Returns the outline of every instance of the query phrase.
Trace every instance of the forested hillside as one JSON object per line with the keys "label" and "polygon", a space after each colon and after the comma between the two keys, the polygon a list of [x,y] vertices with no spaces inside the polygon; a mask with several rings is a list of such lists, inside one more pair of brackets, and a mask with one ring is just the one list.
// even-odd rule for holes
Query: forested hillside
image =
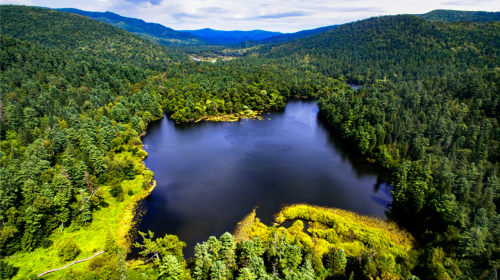
{"label": "forested hillside", "polygon": [[[415,273],[423,279],[498,279],[497,271],[500,267],[500,195],[499,167],[500,153],[500,72],[499,68],[500,26],[498,22],[480,23],[461,22],[453,23],[431,22],[411,15],[379,17],[344,25],[330,31],[281,44],[271,44],[247,50],[250,55],[229,61],[206,63],[189,60],[187,51],[166,48],[105,23],[78,15],[40,8],[4,5],[2,9],[0,80],[0,237],[1,255],[13,257],[0,260],[0,278],[27,279],[53,268],[106,251],[89,262],[45,276],[60,279],[416,279]],[[152,191],[153,175],[141,162],[145,155],[140,136],[150,122],[163,116],[164,111],[178,123],[206,118],[237,118],[255,115],[255,111],[283,108],[291,95],[317,97],[320,111],[335,131],[372,162],[377,162],[394,172],[394,201],[388,214],[398,225],[338,210],[301,206],[288,207],[277,215],[277,222],[300,219],[290,227],[266,226],[252,216],[243,221],[236,235],[226,234],[195,246],[195,260],[185,261],[181,249],[186,245],[175,236],[155,237],[153,233],[143,234],[136,244],[143,259],[126,261],[125,256],[131,247],[135,204]],[[345,85],[345,81],[369,84],[355,91]],[[301,220],[308,221],[307,234]],[[412,235],[398,227],[406,227]]]}
{"label": "forested hillside", "polygon": [[500,258],[499,227],[500,215],[495,211],[500,204],[500,181],[497,176],[500,157],[500,130],[499,126],[500,108],[500,71],[475,71],[468,71],[457,74],[450,74],[422,82],[382,83],[354,91],[348,89],[341,93],[333,94],[319,101],[320,109],[340,135],[351,141],[367,157],[376,159],[382,165],[395,171],[394,200],[391,215],[414,234],[421,243],[428,244],[421,257],[420,269],[428,275],[456,278],[479,278],[482,274],[494,273]]}
{"label": "forested hillside", "polygon": [[258,51],[266,57],[295,60],[312,71],[337,78],[344,77],[348,82],[364,84],[386,79],[396,82],[406,80],[423,80],[436,76],[441,76],[447,73],[472,69],[493,68],[498,66],[500,53],[500,22],[480,23],[461,22],[453,23],[430,22],[411,15],[379,17],[342,25],[330,31],[282,44],[263,46]]}
{"label": "forested hillside", "polygon": [[445,10],[435,10],[428,13],[421,15],[416,15],[424,19],[432,21],[450,22],[455,21],[485,22],[494,21],[500,21],[500,12],[469,11]]}
{"label": "forested hillside", "polygon": [[281,57],[304,68],[338,77],[344,77],[351,82],[369,83],[369,87],[363,87],[355,91],[349,88],[329,94],[318,102],[320,110],[338,134],[349,140],[367,158],[394,171],[394,201],[389,215],[410,230],[424,247],[419,256],[419,263],[414,269],[415,273],[429,279],[496,279],[500,254],[498,214],[500,182],[497,176],[499,156],[500,72],[498,59],[500,26],[498,22],[488,23],[432,23],[410,15],[375,18],[342,26],[332,31],[274,47],[269,50],[269,57]]}
{"label": "forested hillside", "polygon": [[[93,64],[98,64],[104,60],[111,60],[118,63],[144,67],[151,70],[157,70],[164,67],[171,57],[168,50],[160,46],[149,42],[130,33],[107,24],[78,15],[40,8],[8,5],[2,5],[2,17],[1,34],[21,40],[26,40],[44,46],[64,50],[84,58]],[[87,58],[92,56],[95,60],[89,60]]]}
{"label": "forested hillside", "polygon": [[[2,261],[2,278],[9,278],[18,270],[21,279],[31,273],[39,273],[79,257],[87,257],[99,250],[105,249],[104,239],[94,239],[107,234],[106,229],[111,230],[109,241],[114,239],[122,253],[130,249],[129,231],[132,226],[133,205],[151,190],[152,171],[146,171],[141,161],[147,154],[143,151],[140,136],[149,122],[163,116],[164,109],[177,121],[195,120],[208,115],[232,114],[234,118],[262,110],[282,108],[289,94],[318,96],[326,85],[338,83],[315,75],[305,73],[308,81],[302,88],[290,83],[299,74],[293,71],[276,74],[276,69],[250,60],[232,63],[209,64],[192,61],[184,54],[161,47],[110,25],[81,16],[47,9],[13,6],[2,6],[1,65],[1,144],[0,163],[1,239],[2,255],[17,255],[10,260],[14,267]],[[124,254],[106,257],[114,262],[121,262]],[[106,219],[114,219],[121,218],[103,228]],[[116,215],[111,209],[125,209]],[[30,262],[40,256],[44,261]]]}
{"label": "forested hillside", "polygon": [[81,15],[101,21],[143,37],[163,45],[192,44],[201,44],[206,43],[198,37],[171,29],[162,25],[155,23],[148,23],[142,20],[133,18],[124,17],[114,13],[108,12],[92,12],[69,8],[58,9],[63,12],[73,13]]}
{"label": "forested hillside", "polygon": [[500,52],[500,22],[477,23],[473,22],[431,22],[409,15],[373,18],[343,25],[331,31],[282,44],[273,44],[261,47],[258,52],[266,57],[281,60],[300,68],[346,80],[352,83],[369,84],[356,91],[348,88],[328,94],[318,102],[320,110],[336,131],[372,162],[376,162],[394,171],[394,199],[389,216],[410,230],[424,247],[420,252],[419,263],[412,271],[428,279],[496,279],[500,254],[498,214],[500,182],[497,176],[499,160],[500,72],[498,56]]}

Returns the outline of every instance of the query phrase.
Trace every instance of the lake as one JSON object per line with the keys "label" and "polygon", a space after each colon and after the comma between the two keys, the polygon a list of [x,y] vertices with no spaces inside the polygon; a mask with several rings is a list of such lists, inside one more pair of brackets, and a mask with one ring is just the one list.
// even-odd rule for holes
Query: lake
{"label": "lake", "polygon": [[273,217],[284,204],[304,203],[348,209],[363,214],[383,217],[386,206],[391,200],[390,173],[381,167],[368,163],[366,159],[351,149],[330,130],[328,124],[319,116],[316,101],[311,99],[291,99],[283,110],[262,113],[265,120],[243,120],[239,122],[205,122],[177,124],[167,117],[150,124],[143,142],[149,155],[145,161],[146,167],[154,172],[157,185],[149,198],[142,203],[146,211],[139,226],[140,231],[154,231],[156,237],[163,237],[166,233],[176,235],[187,244],[185,251],[186,258],[192,256],[195,245],[213,235],[218,237],[227,231],[231,232],[239,221],[257,207],[257,217],[267,225],[273,224]]}

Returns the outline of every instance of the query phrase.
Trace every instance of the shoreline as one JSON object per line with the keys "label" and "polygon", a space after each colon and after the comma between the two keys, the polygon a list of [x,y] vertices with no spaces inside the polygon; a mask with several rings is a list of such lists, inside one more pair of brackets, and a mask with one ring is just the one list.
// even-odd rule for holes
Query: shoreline
{"label": "shoreline", "polygon": [[223,121],[232,122],[236,122],[240,120],[241,119],[251,119],[264,120],[264,119],[261,115],[264,111],[265,110],[259,111],[255,110],[257,111],[248,110],[247,112],[234,113],[230,114],[226,114],[214,116],[209,116],[209,115],[201,117],[193,121],[194,122],[199,122],[204,120],[206,121],[225,122]]}

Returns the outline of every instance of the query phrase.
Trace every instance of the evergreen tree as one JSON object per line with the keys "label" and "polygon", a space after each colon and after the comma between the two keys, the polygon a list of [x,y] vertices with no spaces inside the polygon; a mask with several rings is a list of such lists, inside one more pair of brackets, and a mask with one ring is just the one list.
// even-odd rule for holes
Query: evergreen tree
{"label": "evergreen tree", "polygon": [[158,278],[158,279],[167,280],[180,280],[185,279],[182,266],[179,262],[176,257],[171,255],[168,255],[164,257],[164,259],[163,263],[160,267],[160,272]]}
{"label": "evergreen tree", "polygon": [[485,231],[481,228],[477,227],[473,227],[465,233],[460,241],[459,251],[463,257],[473,257],[480,256],[484,252],[485,248]]}
{"label": "evergreen tree", "polygon": [[240,272],[237,278],[235,279],[240,280],[256,280],[257,278],[257,276],[253,274],[251,270],[248,268],[244,268],[240,269]]}
{"label": "evergreen tree", "polygon": [[308,260],[304,262],[300,269],[300,274],[299,279],[302,280],[311,280],[315,279],[315,274],[313,269],[309,260]]}
{"label": "evergreen tree", "polygon": [[117,251],[118,249],[118,247],[114,237],[110,230],[108,230],[106,236],[104,250],[108,253],[113,253]]}
{"label": "evergreen tree", "polygon": [[123,280],[127,278],[127,274],[128,270],[127,265],[125,260],[125,256],[122,252],[121,249],[118,249],[118,252],[116,262],[116,267],[118,278],[121,280]]}
{"label": "evergreen tree", "polygon": [[234,240],[234,238],[230,233],[226,232],[220,238],[220,243],[221,247],[220,254],[221,258],[224,262],[226,265],[228,269],[233,269],[236,264],[236,257],[235,253],[236,243]]}
{"label": "evergreen tree", "polygon": [[228,272],[226,266],[224,262],[220,260],[217,260],[213,265],[211,268],[210,279],[215,280],[224,280],[228,279]]}

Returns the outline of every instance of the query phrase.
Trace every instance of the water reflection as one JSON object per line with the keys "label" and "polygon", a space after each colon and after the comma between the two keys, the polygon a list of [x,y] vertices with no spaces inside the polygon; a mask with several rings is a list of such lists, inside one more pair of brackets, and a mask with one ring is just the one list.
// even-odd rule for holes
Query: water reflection
{"label": "water reflection", "polygon": [[390,174],[380,167],[369,163],[332,132],[325,120],[319,116],[315,100],[289,100],[286,109],[263,114],[265,121],[245,120],[238,122],[202,122],[177,125],[168,117],[151,124],[144,140],[149,156],[144,163],[155,173],[157,187],[144,205],[148,210],[139,227],[141,231],[153,230],[156,236],[162,236],[167,233],[176,235],[188,245],[185,252],[188,258],[192,254],[194,245],[207,239],[212,235],[219,236],[226,231],[232,231],[238,221],[258,205],[257,216],[266,224],[272,224],[274,215],[284,204],[305,203],[348,209],[364,214],[383,216],[387,204],[392,200],[390,194]]}

